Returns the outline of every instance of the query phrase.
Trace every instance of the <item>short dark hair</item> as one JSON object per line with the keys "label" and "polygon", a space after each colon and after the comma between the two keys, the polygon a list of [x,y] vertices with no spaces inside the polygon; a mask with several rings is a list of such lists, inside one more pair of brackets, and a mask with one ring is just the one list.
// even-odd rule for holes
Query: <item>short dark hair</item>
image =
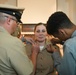
{"label": "short dark hair", "polygon": [[47,31],[48,34],[52,34],[52,35],[56,33],[58,33],[58,29],[61,28],[71,28],[73,24],[66,14],[65,13],[61,11],[56,11],[58,12],[53,13],[49,18],[47,22],[47,27],[46,25]]}

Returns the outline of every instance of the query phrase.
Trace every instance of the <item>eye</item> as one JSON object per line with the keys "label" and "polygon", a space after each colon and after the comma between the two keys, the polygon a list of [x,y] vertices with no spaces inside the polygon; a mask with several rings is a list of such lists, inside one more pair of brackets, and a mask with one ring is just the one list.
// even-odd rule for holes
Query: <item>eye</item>
{"label": "eye", "polygon": [[45,33],[47,31],[45,30],[39,30],[35,31],[38,33],[42,32]]}
{"label": "eye", "polygon": [[39,30],[35,31],[38,33],[41,31]]}
{"label": "eye", "polygon": [[46,30],[42,30],[42,32],[46,32]]}

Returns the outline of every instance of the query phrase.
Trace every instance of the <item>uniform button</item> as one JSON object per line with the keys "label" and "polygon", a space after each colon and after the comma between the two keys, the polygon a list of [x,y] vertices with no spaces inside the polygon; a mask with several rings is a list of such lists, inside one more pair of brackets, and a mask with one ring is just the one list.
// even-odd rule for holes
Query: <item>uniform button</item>
{"label": "uniform button", "polygon": [[42,68],[42,65],[41,66]]}
{"label": "uniform button", "polygon": [[42,56],[41,59],[43,59]]}
{"label": "uniform button", "polygon": [[43,71],[40,72],[43,73]]}

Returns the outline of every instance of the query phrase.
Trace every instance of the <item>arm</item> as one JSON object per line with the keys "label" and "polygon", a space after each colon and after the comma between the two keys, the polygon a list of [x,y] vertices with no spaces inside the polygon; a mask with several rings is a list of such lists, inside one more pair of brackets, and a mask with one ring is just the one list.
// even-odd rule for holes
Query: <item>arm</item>
{"label": "arm", "polygon": [[33,39],[31,42],[31,44],[26,44],[26,47],[27,51],[26,49],[28,57],[30,58],[34,66],[33,72],[32,75],[36,74],[35,73],[36,67],[37,57],[40,49],[38,44],[36,42],[35,43]]}
{"label": "arm", "polygon": [[33,42],[32,43],[32,49],[31,60],[34,66],[33,74],[32,75],[36,74],[35,73],[36,67],[37,58],[40,48],[39,50],[39,45],[37,43]]}
{"label": "arm", "polygon": [[61,59],[59,54],[56,52],[53,53],[54,63],[55,66],[59,74],[60,75],[76,75],[74,74],[75,72],[75,67],[76,69],[75,64],[76,64],[72,53],[69,51],[73,51],[68,47],[65,47],[65,50],[63,58]]}
{"label": "arm", "polygon": [[38,54],[37,53],[33,51],[31,55],[31,60],[34,66],[34,67],[32,75],[36,74],[35,73],[36,68],[37,56]]}

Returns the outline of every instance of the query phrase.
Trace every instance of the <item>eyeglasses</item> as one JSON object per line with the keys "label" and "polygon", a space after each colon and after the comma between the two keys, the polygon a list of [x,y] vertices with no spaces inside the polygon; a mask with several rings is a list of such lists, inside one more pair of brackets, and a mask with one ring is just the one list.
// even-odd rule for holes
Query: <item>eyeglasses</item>
{"label": "eyeglasses", "polygon": [[4,16],[4,17],[9,18],[15,21],[17,24],[18,25],[21,23],[17,21],[17,19],[12,18],[8,16]]}

